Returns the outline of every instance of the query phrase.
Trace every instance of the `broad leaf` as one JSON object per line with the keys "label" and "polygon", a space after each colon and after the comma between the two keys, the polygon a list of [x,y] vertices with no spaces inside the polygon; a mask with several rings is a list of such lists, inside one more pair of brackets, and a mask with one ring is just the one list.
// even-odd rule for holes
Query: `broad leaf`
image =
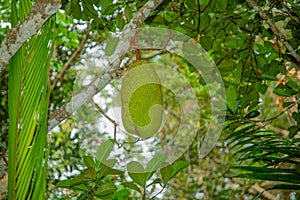
{"label": "broad leaf", "polygon": [[145,172],[143,166],[139,163],[135,161],[131,161],[127,166],[128,173],[129,175],[132,179],[135,182],[139,185],[143,187],[145,186],[147,179],[147,174],[149,174]]}
{"label": "broad leaf", "polygon": [[96,158],[100,163],[105,161],[113,149],[114,145],[110,140],[105,141],[103,144],[102,143],[99,147],[96,153]]}
{"label": "broad leaf", "polygon": [[107,183],[105,184],[100,186],[100,187],[95,193],[94,192],[95,196],[99,197],[103,197],[113,194],[117,189],[117,187],[112,183]]}

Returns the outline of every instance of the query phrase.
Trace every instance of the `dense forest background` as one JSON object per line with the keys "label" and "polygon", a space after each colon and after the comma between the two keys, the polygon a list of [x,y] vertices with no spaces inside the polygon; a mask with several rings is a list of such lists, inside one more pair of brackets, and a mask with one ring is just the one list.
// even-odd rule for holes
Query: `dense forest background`
{"label": "dense forest background", "polygon": [[[231,0],[99,0],[36,0],[8,1],[0,0],[0,42],[0,156],[0,196],[4,199],[172,199],[300,199],[300,67],[300,0],[237,1]],[[160,103],[164,110],[163,114],[157,111],[151,122],[165,122],[157,133],[149,138],[139,131],[126,134],[133,125],[121,116],[127,108],[141,124],[148,122],[147,107]],[[125,82],[136,83],[153,80],[159,77],[162,88],[152,84],[136,93],[133,101],[144,106],[135,108],[125,103],[125,96],[130,89],[124,87]],[[169,147],[171,151],[165,154],[155,154],[155,149]],[[132,72],[142,66],[151,66],[137,75]],[[179,152],[171,162],[165,162],[175,150]],[[181,44],[182,54],[173,49],[174,44]],[[158,98],[149,98],[146,91],[152,91],[151,95]],[[183,117],[190,117],[184,122]]]}

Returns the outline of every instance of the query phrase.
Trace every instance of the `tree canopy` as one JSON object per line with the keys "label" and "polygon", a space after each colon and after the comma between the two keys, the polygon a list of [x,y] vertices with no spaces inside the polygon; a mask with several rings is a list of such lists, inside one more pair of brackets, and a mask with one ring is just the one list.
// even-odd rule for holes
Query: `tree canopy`
{"label": "tree canopy", "polygon": [[299,144],[300,118],[300,0],[237,1],[229,0],[77,0],[29,0],[17,1],[4,1],[0,6],[1,15],[0,48],[0,135],[0,172],[1,182],[9,187],[0,188],[0,197],[11,199],[224,199],[298,199],[300,195],[300,148]]}

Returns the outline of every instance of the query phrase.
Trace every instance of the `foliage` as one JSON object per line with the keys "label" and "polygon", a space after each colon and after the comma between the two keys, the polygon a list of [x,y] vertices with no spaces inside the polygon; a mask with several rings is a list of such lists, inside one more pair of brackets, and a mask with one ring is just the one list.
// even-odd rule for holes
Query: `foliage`
{"label": "foliage", "polygon": [[[45,178],[47,165],[47,158],[49,154],[47,140],[47,125],[46,123],[48,111],[49,91],[47,87],[48,69],[52,51],[52,35],[53,19],[48,21],[42,29],[40,34],[35,36],[23,46],[21,50],[17,53],[10,63],[9,70],[8,92],[9,122],[9,131],[8,135],[9,139],[9,165],[8,172],[9,176],[8,191],[8,197],[11,199],[20,199],[31,198],[35,199],[44,198],[44,194],[46,187],[46,182]],[[32,1],[24,1],[18,5],[14,1],[12,4],[12,19],[11,24],[14,26],[27,15],[32,4]]]}
{"label": "foliage", "polygon": [[[125,68],[140,58],[147,63],[161,62],[176,67],[176,71],[185,77],[197,96],[200,109],[199,129],[194,141],[182,157],[175,163],[166,165],[163,155],[157,155],[144,165],[134,161],[127,163],[127,174],[117,169],[121,162],[107,158],[119,144],[102,141],[94,155],[86,150],[94,147],[93,138],[106,136],[110,134],[92,127],[99,120],[108,120],[88,113],[93,107],[84,107],[78,111],[78,115],[87,119],[87,124],[76,124],[76,116],[71,117],[60,124],[52,133],[51,150],[48,149],[46,138],[47,110],[51,114],[71,98],[77,69],[85,65],[95,65],[100,51],[110,54],[114,52],[120,33],[137,12],[147,1],[78,0],[72,1],[63,0],[62,9],[44,25],[40,33],[27,42],[10,63],[9,70],[1,76],[0,125],[1,135],[0,152],[7,151],[7,134],[9,138],[9,150],[10,198],[14,197],[12,188],[16,187],[17,196],[27,194],[26,198],[34,197],[33,187],[42,195],[46,185],[44,180],[48,155],[50,151],[48,182],[48,196],[54,198],[70,198],[89,199],[93,197],[119,199],[158,198],[214,199],[251,198],[257,194],[250,192],[255,182],[263,183],[263,190],[271,190],[283,199],[300,190],[299,175],[300,89],[299,61],[292,51],[299,55],[300,43],[299,35],[300,16],[299,1],[284,0],[266,1],[257,1],[258,6],[253,6],[253,1],[215,0],[165,0],[145,21],[143,27],[163,27],[178,31],[192,38],[206,50],[214,61],[223,78],[226,94],[227,111],[224,132],[217,145],[205,159],[200,156],[199,149],[204,139],[211,116],[210,106],[208,102],[212,91],[208,91],[207,84],[194,67],[180,57],[163,50],[139,50],[139,55],[132,51],[125,56]],[[168,125],[161,130],[155,142],[159,141],[161,146],[168,144],[178,129],[178,117],[181,109],[172,92],[163,87],[165,109],[173,111],[173,115],[167,115]],[[29,12],[32,2],[28,1],[21,2],[12,1],[12,11],[8,2],[0,6],[0,20],[8,23],[10,11],[13,27]],[[110,100],[115,98],[111,94],[100,91],[106,105],[101,105],[104,113],[108,112]],[[0,30],[0,42],[8,31],[7,27]],[[102,42],[112,35],[115,37],[105,46]],[[54,54],[47,42],[53,40]],[[82,141],[83,133],[90,141]],[[131,145],[127,145],[129,152],[134,150]],[[29,188],[22,188],[16,185],[25,185]],[[98,47],[97,55],[92,51]],[[265,198],[263,191],[260,195]]]}
{"label": "foliage", "polygon": [[[69,194],[73,196],[77,194],[77,198],[82,199],[90,199],[94,197],[98,197],[102,199],[128,199],[130,195],[128,189],[133,190],[139,193],[144,200],[147,196],[146,190],[154,185],[159,184],[164,188],[170,179],[174,177],[179,171],[187,167],[188,163],[185,161],[181,161],[162,167],[166,159],[164,155],[159,154],[153,157],[148,163],[145,169],[139,162],[133,161],[127,164],[128,174],[132,181],[127,181],[124,175],[124,172],[113,168],[117,161],[116,159],[107,159],[113,148],[113,141],[108,140],[101,145],[98,149],[95,157],[89,156],[83,156],[83,159],[85,167],[80,174],[59,182],[57,183],[57,187],[68,188],[74,191],[80,191],[79,195],[78,193]],[[151,181],[151,178],[160,167],[160,174],[161,178],[157,178]],[[118,188],[122,188],[117,193]],[[146,183],[150,181],[147,185]],[[122,184],[125,188],[121,186]]]}

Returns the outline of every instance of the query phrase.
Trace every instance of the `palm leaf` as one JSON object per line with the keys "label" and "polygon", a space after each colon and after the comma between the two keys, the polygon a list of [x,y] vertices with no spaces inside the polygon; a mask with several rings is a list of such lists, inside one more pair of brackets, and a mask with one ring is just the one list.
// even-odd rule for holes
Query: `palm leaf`
{"label": "palm leaf", "polygon": [[[43,27],[38,34],[34,36],[27,42],[21,48],[13,58],[9,66],[9,81],[8,85],[9,91],[8,95],[9,117],[9,169],[8,191],[9,199],[45,199],[47,155],[47,121],[49,93],[47,82],[48,78],[48,68],[52,52],[52,35],[53,19],[50,19]],[[14,0],[12,3],[12,25],[14,26],[22,20],[30,11],[32,6],[32,2],[28,0],[20,1],[18,6]]]}
{"label": "palm leaf", "polygon": [[[274,184],[268,189],[287,189],[292,190],[296,188],[300,188],[300,175],[296,166],[300,164],[299,160],[300,154],[299,141],[295,140],[285,139],[274,133],[258,126],[252,123],[245,123],[240,126],[236,126],[231,134],[227,138],[228,144],[235,149],[234,156],[239,156],[238,161],[246,162],[246,166],[233,167],[231,168],[239,171],[235,177],[272,181]],[[232,122],[225,128],[229,129],[231,125],[236,122]],[[249,173],[241,173],[240,171],[245,172]],[[285,183],[287,184],[280,184]]]}

